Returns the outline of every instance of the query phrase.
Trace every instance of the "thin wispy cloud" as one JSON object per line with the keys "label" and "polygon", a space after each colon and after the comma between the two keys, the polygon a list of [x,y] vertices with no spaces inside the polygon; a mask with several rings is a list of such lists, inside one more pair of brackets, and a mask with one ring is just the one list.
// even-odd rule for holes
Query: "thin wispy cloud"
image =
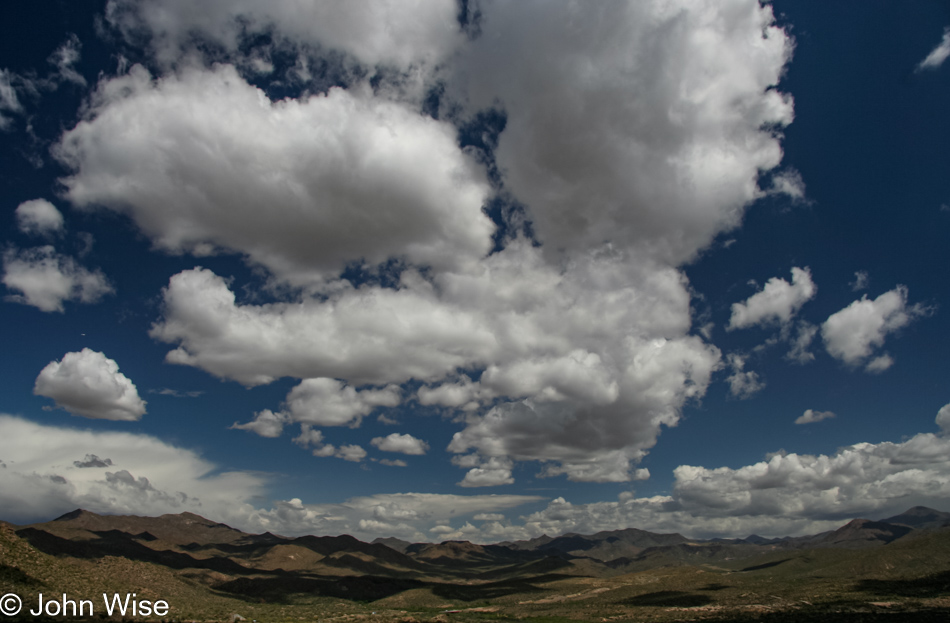
{"label": "thin wispy cloud", "polygon": [[950,27],[944,29],[944,33],[942,39],[938,45],[921,61],[917,68],[918,71],[930,70],[934,70],[940,67],[950,55]]}

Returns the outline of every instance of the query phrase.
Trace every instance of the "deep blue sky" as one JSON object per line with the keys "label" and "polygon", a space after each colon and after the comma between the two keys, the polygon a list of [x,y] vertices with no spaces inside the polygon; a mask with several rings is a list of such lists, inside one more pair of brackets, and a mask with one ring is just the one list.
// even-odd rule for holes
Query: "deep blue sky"
{"label": "deep blue sky", "polygon": [[[732,3],[714,20],[698,10],[671,17],[654,8],[605,7],[623,17],[580,17],[570,38],[558,31],[559,8],[488,5],[468,33],[436,16],[392,22],[392,31],[415,24],[404,40],[384,39],[375,17],[344,15],[315,3],[312,16],[288,15],[284,3],[247,3],[243,15],[214,2],[201,22],[189,23],[186,3],[118,0],[109,3],[35,2],[13,5],[0,25],[1,205],[6,299],[0,303],[2,414],[6,519],[26,523],[85,505],[98,512],[199,512],[250,530],[489,540],[633,526],[702,535],[817,531],[844,516],[882,516],[919,502],[950,509],[950,474],[938,415],[948,394],[950,222],[950,62],[921,66],[950,28],[947,3]],[[323,354],[334,360],[251,387],[241,372],[269,374],[283,364],[219,319],[206,326],[172,307],[168,280],[199,265],[223,280],[249,315],[340,302],[339,283],[385,297],[401,288],[432,332],[413,328],[406,308],[374,308],[378,325],[345,333]],[[320,403],[303,416],[291,406],[291,391],[307,377],[353,392],[397,392],[398,398],[333,426]],[[83,299],[79,284],[46,310],[29,295],[54,286],[40,265],[87,276],[109,291]],[[458,382],[460,372],[482,384],[473,404],[422,404],[422,389]],[[762,32],[746,16],[770,8],[786,49],[785,61],[744,45]],[[657,337],[686,348],[647,382],[633,372]],[[41,198],[62,214],[63,226],[28,232],[26,203]],[[778,92],[794,107],[756,124],[740,107]],[[381,373],[355,355],[360,339],[377,330],[375,348],[396,362]],[[758,308],[764,289],[793,298],[792,268],[807,269],[811,293]],[[321,339],[316,316],[292,330],[281,315],[274,333],[295,342]],[[287,112],[258,128],[242,97],[256,85],[267,109]],[[675,168],[700,144],[712,150],[690,167],[722,166],[710,179]],[[657,308],[670,327],[638,306],[661,281],[674,297]],[[234,429],[266,410],[279,414],[283,432]],[[633,295],[624,320],[604,320],[613,287]],[[383,110],[394,144],[361,140]],[[798,332],[810,326],[809,362],[786,357]],[[128,380],[147,405],[143,413],[114,392]],[[292,444],[302,422],[323,433],[321,442]],[[415,269],[435,288],[432,299],[404,279]],[[334,93],[351,103],[338,109],[303,105]],[[197,358],[191,366],[165,362],[178,345]],[[531,266],[521,282],[491,262]],[[465,280],[495,265],[486,292]],[[782,150],[780,163],[754,150],[759,139]],[[464,163],[446,178],[458,192],[439,186],[442,163]],[[82,469],[75,463],[92,453],[114,465]],[[318,224],[295,220],[300,211],[337,215]],[[370,441],[403,434],[401,452]],[[421,10],[454,15],[458,9],[433,0]],[[517,298],[556,274],[562,285]],[[147,448],[120,461],[120,450],[147,438]],[[796,425],[807,409],[835,416]],[[735,321],[739,302],[753,311],[745,327]],[[247,20],[242,40],[230,39],[236,17]],[[160,340],[155,329],[175,324],[178,337]],[[781,179],[795,181],[792,193],[769,192]],[[154,80],[137,82],[135,63],[144,63]],[[338,451],[351,444],[366,452],[347,461]],[[612,286],[590,285],[619,265]],[[580,272],[598,252],[615,259]],[[673,378],[685,368],[698,375],[685,385]],[[525,399],[538,408],[530,417],[516,411]],[[612,398],[586,397],[603,380],[605,390]],[[431,363],[430,350],[462,364]],[[649,158],[632,155],[629,145],[649,146]],[[457,314],[440,330],[439,309]],[[494,346],[468,344],[491,332]],[[763,463],[782,450],[794,460]],[[126,417],[105,414],[119,400]],[[519,255],[514,236],[530,235]],[[618,348],[632,334],[647,341]],[[470,313],[477,330],[459,328]]]}

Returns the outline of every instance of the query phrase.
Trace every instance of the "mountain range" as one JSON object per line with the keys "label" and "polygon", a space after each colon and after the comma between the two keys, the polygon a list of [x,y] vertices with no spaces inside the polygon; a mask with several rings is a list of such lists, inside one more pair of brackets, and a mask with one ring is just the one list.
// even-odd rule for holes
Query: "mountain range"
{"label": "mountain range", "polygon": [[[907,560],[946,551],[946,567],[939,556],[915,571],[950,574],[950,513],[916,506],[900,514],[877,521],[857,518],[830,532],[800,537],[693,540],[679,534],[660,534],[632,528],[586,535],[574,533],[486,545],[460,541],[413,543],[385,537],[368,544],[348,535],[286,537],[269,533],[249,534],[190,513],[152,517],[99,515],[85,510],[75,510],[51,521],[21,526],[0,522],[0,592],[102,592],[107,586],[176,601],[181,612],[200,612],[244,608],[319,606],[345,609],[365,603],[389,606],[437,602],[492,605],[553,590],[565,604],[592,590],[617,590],[658,574],[719,574],[742,582],[802,566],[799,577],[825,578],[811,568],[817,563],[825,573],[851,561],[854,580],[879,581],[892,568],[913,576],[916,567]],[[549,587],[562,585],[580,593],[566,593]],[[516,604],[543,604],[524,598]]]}

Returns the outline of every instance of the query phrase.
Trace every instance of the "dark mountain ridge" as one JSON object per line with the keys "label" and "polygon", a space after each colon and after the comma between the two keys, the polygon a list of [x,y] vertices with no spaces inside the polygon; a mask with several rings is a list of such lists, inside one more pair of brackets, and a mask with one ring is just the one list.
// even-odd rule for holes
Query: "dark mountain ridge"
{"label": "dark mountain ridge", "polygon": [[935,510],[927,507],[920,506],[916,506],[898,515],[879,520],[884,523],[903,525],[919,530],[924,529],[932,529],[950,526],[950,513]]}
{"label": "dark mountain ridge", "polygon": [[225,524],[211,521],[193,513],[167,514],[156,517],[149,517],[122,515],[101,515],[81,509],[77,509],[48,522],[40,524],[32,524],[31,527],[57,533],[66,530],[85,530],[90,532],[116,530],[129,534],[147,533],[164,541],[180,545],[195,543],[201,544],[212,543],[230,543],[253,535],[235,529]]}
{"label": "dark mountain ridge", "polygon": [[[50,590],[89,591],[105,585],[141,593],[148,587],[176,597],[179,605],[187,599],[199,610],[220,599],[267,604],[310,603],[321,599],[402,604],[416,600],[431,607],[451,601],[505,603],[519,607],[584,600],[603,591],[646,591],[661,604],[703,605],[712,602],[714,592],[742,582],[772,581],[773,573],[798,580],[809,573],[820,591],[827,573],[854,581],[856,568],[876,592],[891,585],[877,584],[882,573],[919,573],[921,557],[931,557],[934,571],[950,567],[950,528],[943,528],[948,513],[919,507],[893,517],[903,523],[857,519],[829,532],[801,537],[692,540],[680,534],[659,534],[637,529],[545,536],[525,541],[484,545],[461,541],[414,543],[389,538],[366,543],[348,535],[286,537],[270,533],[250,534],[190,513],[157,517],[108,516],[77,510],[48,522],[22,526],[0,523],[0,586],[1,592]],[[647,585],[669,575],[694,580],[700,593],[679,595],[674,589],[652,590]],[[943,591],[943,575],[925,581]],[[752,594],[735,588],[737,600]],[[616,600],[609,603],[641,605]]]}
{"label": "dark mountain ridge", "polygon": [[162,560],[161,564],[209,569],[209,560],[215,560],[213,567],[224,572],[239,572],[239,568],[298,568],[312,564],[365,574],[369,568],[420,574],[431,572],[433,567],[456,569],[518,564],[553,557],[569,561],[589,559],[607,568],[624,568],[638,561],[662,558],[678,560],[743,556],[763,551],[817,547],[856,549],[884,545],[913,534],[950,525],[950,513],[919,506],[881,521],[856,519],[831,532],[799,537],[767,538],[751,535],[745,539],[692,540],[677,533],[660,534],[633,528],[590,534],[569,533],[555,537],[545,535],[529,540],[480,545],[464,541],[448,541],[440,543],[413,543],[390,537],[365,543],[349,535],[286,537],[269,533],[252,535],[192,513],[168,514],[157,517],[102,515],[78,509],[49,522],[12,527],[21,538],[52,554],[93,558],[96,553],[138,559]]}

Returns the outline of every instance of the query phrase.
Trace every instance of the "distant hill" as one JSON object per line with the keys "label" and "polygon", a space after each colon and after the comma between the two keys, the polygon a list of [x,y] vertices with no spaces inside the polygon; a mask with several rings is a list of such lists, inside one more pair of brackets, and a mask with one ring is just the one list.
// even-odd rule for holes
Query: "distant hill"
{"label": "distant hill", "polygon": [[211,521],[192,513],[168,514],[157,517],[148,517],[113,515],[100,515],[84,510],[78,509],[61,516],[50,522],[35,524],[31,527],[55,534],[71,534],[76,530],[84,530],[89,532],[115,530],[134,535],[146,532],[167,542],[182,545],[193,543],[203,544],[212,543],[230,543],[251,535],[232,528],[224,524]]}
{"label": "distant hill", "polygon": [[411,542],[402,540],[394,537],[381,537],[373,540],[372,544],[381,544],[391,548],[402,553],[406,553],[407,548],[413,544]]}
{"label": "distant hill", "polygon": [[16,528],[16,534],[38,549],[52,555],[91,559],[106,556],[117,556],[179,569],[193,569],[235,575],[247,574],[256,570],[279,571],[311,570],[334,576],[370,573],[418,574],[423,566],[411,557],[383,545],[365,543],[351,536],[307,536],[292,538],[267,533],[252,535],[190,513],[149,517],[101,515],[78,509],[52,521]]}
{"label": "distant hill", "polygon": [[754,534],[752,534],[744,539],[740,539],[739,542],[743,542],[751,544],[760,545],[773,543],[778,542],[782,540],[781,538],[767,538]]}
{"label": "distant hill", "polygon": [[817,541],[813,542],[814,545],[853,548],[871,547],[889,543],[912,532],[912,528],[888,522],[877,522],[864,519],[855,519],[838,529],[826,535]]}
{"label": "distant hill", "polygon": [[604,531],[591,535],[584,535],[570,533],[554,538],[545,536],[527,541],[508,542],[501,544],[512,549],[523,551],[548,552],[557,555],[584,556],[603,561],[613,560],[619,558],[636,556],[647,548],[676,545],[689,542],[687,538],[679,534],[659,534],[633,528],[613,531]]}
{"label": "distant hill", "polygon": [[898,515],[881,520],[882,522],[907,526],[916,530],[924,530],[933,529],[950,526],[950,513],[938,511],[933,509],[921,506],[916,506]]}
{"label": "distant hill", "polygon": [[[571,610],[575,601],[589,606],[604,593],[605,614],[638,621],[638,608],[671,608],[673,618],[686,616],[681,609],[717,603],[761,607],[762,595],[786,595],[782,608],[824,600],[838,610],[857,594],[880,595],[880,603],[892,604],[887,595],[907,595],[918,608],[924,598],[944,599],[950,612],[950,528],[943,527],[950,514],[918,506],[885,521],[853,520],[833,531],[804,537],[691,540],[679,534],[659,534],[636,529],[599,532],[592,535],[572,534],[490,545],[458,541],[413,543],[391,538],[365,543],[349,535],[286,537],[269,533],[252,535],[190,513],[157,517],[109,516],[77,510],[49,522],[20,526],[0,522],[0,594],[64,591],[83,595],[116,590],[173,597],[178,619],[227,620],[234,611],[251,620],[308,620],[334,612],[352,612],[367,603],[367,614],[384,607],[395,609],[391,621],[415,620],[400,609],[416,603],[428,613],[460,604],[481,603],[470,611],[488,615],[503,607],[517,619],[538,612],[591,620],[591,610]],[[269,604],[286,608],[293,604],[322,604],[318,613],[267,610]],[[455,616],[460,622],[483,620]]]}

